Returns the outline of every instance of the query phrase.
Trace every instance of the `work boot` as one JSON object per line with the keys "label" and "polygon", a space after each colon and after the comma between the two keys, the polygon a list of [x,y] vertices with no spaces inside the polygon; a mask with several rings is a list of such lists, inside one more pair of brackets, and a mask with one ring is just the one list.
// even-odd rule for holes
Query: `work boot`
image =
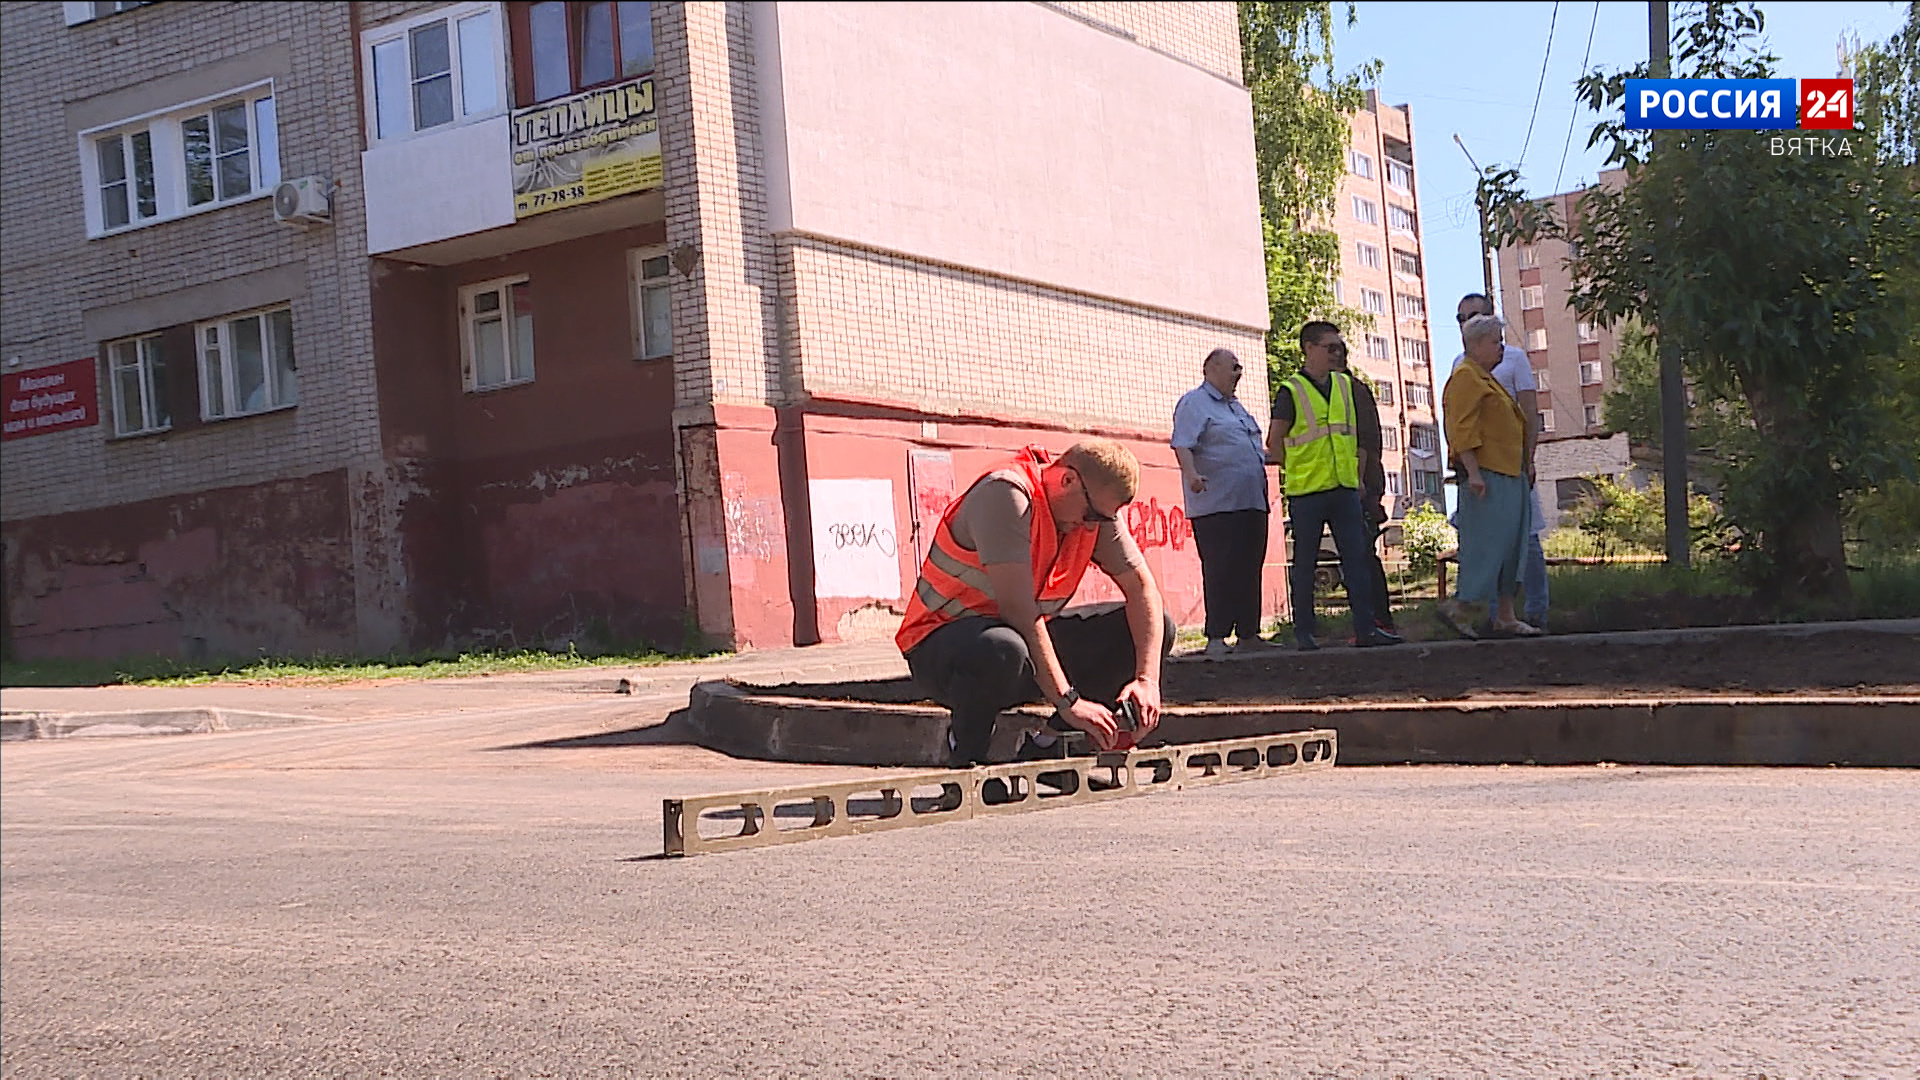
{"label": "work boot", "polygon": [[1209,661],[1215,661],[1224,660],[1230,653],[1227,641],[1223,638],[1209,639],[1201,658]]}

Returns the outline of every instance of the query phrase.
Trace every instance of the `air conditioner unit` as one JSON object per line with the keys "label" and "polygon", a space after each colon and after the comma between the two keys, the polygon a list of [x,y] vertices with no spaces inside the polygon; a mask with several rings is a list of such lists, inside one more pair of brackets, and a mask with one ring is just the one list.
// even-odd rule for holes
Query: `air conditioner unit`
{"label": "air conditioner unit", "polygon": [[331,221],[330,193],[332,184],[326,177],[310,176],[283,181],[273,191],[273,207],[276,221],[303,226]]}

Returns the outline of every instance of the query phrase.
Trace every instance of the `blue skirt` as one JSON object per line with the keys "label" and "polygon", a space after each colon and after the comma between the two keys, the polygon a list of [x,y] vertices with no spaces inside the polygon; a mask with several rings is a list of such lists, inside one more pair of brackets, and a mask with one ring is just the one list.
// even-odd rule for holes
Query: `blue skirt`
{"label": "blue skirt", "polygon": [[1456,517],[1459,571],[1455,597],[1464,602],[1488,604],[1516,593],[1529,521],[1528,486],[1523,478],[1481,470],[1487,488],[1486,495],[1476,497],[1463,479],[1458,488],[1458,509]]}

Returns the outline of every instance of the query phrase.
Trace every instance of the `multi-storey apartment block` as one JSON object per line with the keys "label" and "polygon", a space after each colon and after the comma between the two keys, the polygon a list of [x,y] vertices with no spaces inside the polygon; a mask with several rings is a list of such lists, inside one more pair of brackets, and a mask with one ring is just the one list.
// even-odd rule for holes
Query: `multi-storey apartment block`
{"label": "multi-storey apartment block", "polygon": [[[1086,431],[1125,439],[1146,464],[1142,496],[1126,513],[1178,620],[1199,618],[1199,574],[1168,440],[1172,407],[1217,345],[1257,358],[1267,317],[1251,132],[1233,5],[463,2],[308,4],[9,4],[0,10],[0,233],[8,439],[1,462],[8,646],[21,656],[336,651],[637,638],[678,642],[688,627],[741,647],[888,633],[942,509],[990,460],[1030,442],[1061,448]],[[1241,396],[1263,416],[1267,389],[1252,363]]]}
{"label": "multi-storey apartment block", "polygon": [[1372,325],[1351,335],[1349,364],[1372,382],[1380,408],[1388,511],[1395,519],[1420,501],[1440,502],[1442,470],[1428,301],[1419,232],[1420,219],[1411,115],[1407,105],[1384,106],[1370,89],[1365,109],[1351,116],[1348,165],[1330,224],[1339,237],[1342,255],[1336,294],[1340,301],[1370,317]]}

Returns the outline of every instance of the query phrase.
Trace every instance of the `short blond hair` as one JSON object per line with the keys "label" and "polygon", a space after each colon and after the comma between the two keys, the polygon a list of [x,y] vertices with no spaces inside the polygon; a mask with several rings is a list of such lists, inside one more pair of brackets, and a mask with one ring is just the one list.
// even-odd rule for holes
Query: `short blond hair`
{"label": "short blond hair", "polygon": [[1061,463],[1076,468],[1087,483],[1100,487],[1112,494],[1124,496],[1124,500],[1130,502],[1136,497],[1139,485],[1139,465],[1135,455],[1115,440],[1103,438],[1088,438],[1076,443],[1061,455]]}

